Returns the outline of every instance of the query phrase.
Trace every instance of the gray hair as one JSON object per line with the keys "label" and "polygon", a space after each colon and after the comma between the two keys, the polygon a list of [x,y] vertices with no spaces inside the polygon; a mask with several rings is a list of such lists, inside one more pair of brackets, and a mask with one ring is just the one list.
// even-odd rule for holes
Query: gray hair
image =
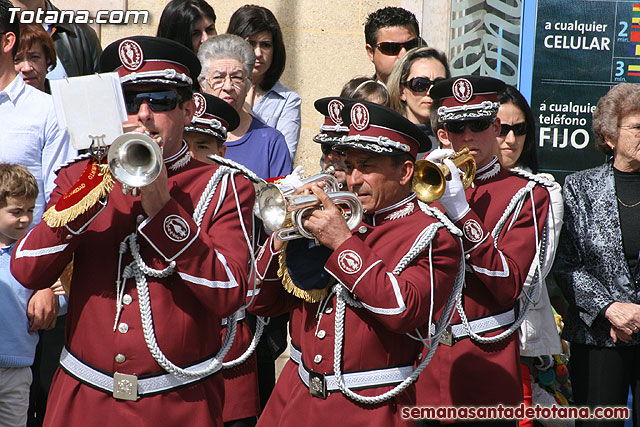
{"label": "gray hair", "polygon": [[207,77],[210,61],[225,58],[232,58],[237,60],[242,63],[248,80],[250,81],[255,63],[256,59],[255,54],[250,44],[242,38],[238,36],[230,34],[221,34],[205,41],[200,47],[197,55],[201,63],[202,69],[198,80],[201,81]]}

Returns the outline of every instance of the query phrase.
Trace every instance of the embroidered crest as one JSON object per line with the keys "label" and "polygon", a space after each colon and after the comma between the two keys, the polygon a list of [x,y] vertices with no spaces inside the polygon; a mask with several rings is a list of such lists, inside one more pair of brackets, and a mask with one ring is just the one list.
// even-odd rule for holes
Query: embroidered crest
{"label": "embroidered crest", "polygon": [[143,62],[144,58],[142,49],[138,43],[132,40],[127,39],[120,43],[119,48],[119,57],[124,67],[128,70],[133,71],[138,70],[141,66]]}
{"label": "embroidered crest", "polygon": [[202,94],[198,93],[194,93],[193,97],[195,104],[196,109],[195,110],[195,117],[200,117],[205,113],[207,105],[206,100]]}
{"label": "embroidered crest", "polygon": [[471,242],[475,243],[480,242],[483,238],[484,234],[482,229],[480,225],[477,221],[473,219],[468,219],[463,225],[463,231],[465,238]]}
{"label": "embroidered crest", "polygon": [[342,117],[341,116],[344,105],[341,101],[337,100],[331,100],[328,105],[328,113],[330,118],[334,123],[339,125],[343,123]]}
{"label": "embroidered crest", "polygon": [[391,213],[384,218],[386,220],[395,220],[409,215],[413,212],[414,208],[414,204],[413,203],[409,203],[402,208]]}
{"label": "embroidered crest", "polygon": [[169,166],[169,170],[174,171],[175,171],[187,165],[191,159],[191,155],[189,151],[187,151],[182,157]]}
{"label": "embroidered crest", "polygon": [[357,131],[361,131],[366,129],[369,125],[369,113],[367,107],[360,103],[358,103],[352,106],[350,117],[353,126]]}
{"label": "embroidered crest", "polygon": [[165,233],[169,239],[177,242],[181,242],[187,239],[189,235],[190,230],[188,224],[184,219],[177,215],[170,215],[165,218],[164,223],[164,229]]}
{"label": "embroidered crest", "polygon": [[343,250],[338,256],[338,262],[340,269],[344,272],[348,274],[352,274],[356,273],[361,270],[362,264],[362,260],[360,256],[356,252],[352,250]]}
{"label": "embroidered crest", "polygon": [[461,78],[454,81],[452,85],[452,93],[456,100],[462,103],[465,103],[470,100],[473,95],[473,88],[470,82],[467,79]]}

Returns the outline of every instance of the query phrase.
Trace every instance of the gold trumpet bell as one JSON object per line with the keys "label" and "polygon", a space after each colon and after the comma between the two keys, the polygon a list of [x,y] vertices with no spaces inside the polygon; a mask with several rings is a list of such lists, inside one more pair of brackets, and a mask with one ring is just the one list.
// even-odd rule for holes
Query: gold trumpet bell
{"label": "gold trumpet bell", "polygon": [[[419,160],[416,163],[412,181],[413,190],[416,194],[419,200],[425,203],[431,203],[439,199],[444,194],[446,187],[446,181],[451,178],[451,173],[446,165],[442,164],[437,164],[427,160]],[[460,151],[453,154],[450,158],[456,167],[461,169],[464,165],[464,171],[461,175],[461,179],[465,190],[471,185],[475,176],[476,168],[476,164],[473,157],[469,152],[469,147],[463,147]]]}

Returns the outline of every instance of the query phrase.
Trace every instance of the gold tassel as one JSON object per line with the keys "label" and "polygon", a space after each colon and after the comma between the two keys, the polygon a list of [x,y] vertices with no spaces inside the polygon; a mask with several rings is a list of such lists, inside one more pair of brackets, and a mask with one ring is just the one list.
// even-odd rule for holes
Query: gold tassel
{"label": "gold tassel", "polygon": [[294,284],[291,278],[286,265],[286,250],[287,244],[286,241],[279,255],[279,268],[277,274],[281,279],[284,289],[291,294],[310,303],[316,303],[324,299],[328,295],[330,287],[334,284],[335,280],[331,278],[328,285],[322,289],[315,289],[305,290],[298,287]]}
{"label": "gold tassel", "polygon": [[43,214],[42,219],[52,228],[60,227],[72,221],[95,205],[101,199],[107,195],[114,188],[114,180],[107,165],[100,165],[101,172],[103,176],[102,182],[93,189],[78,203],[62,211],[56,211],[55,205],[51,207]]}

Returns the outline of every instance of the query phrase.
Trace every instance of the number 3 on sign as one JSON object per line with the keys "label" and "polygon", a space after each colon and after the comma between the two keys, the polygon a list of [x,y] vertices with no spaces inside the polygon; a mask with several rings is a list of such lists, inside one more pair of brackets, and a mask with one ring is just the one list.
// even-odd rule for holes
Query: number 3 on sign
{"label": "number 3 on sign", "polygon": [[623,61],[616,61],[616,68],[615,77],[621,77],[624,73],[624,67],[625,65]]}

